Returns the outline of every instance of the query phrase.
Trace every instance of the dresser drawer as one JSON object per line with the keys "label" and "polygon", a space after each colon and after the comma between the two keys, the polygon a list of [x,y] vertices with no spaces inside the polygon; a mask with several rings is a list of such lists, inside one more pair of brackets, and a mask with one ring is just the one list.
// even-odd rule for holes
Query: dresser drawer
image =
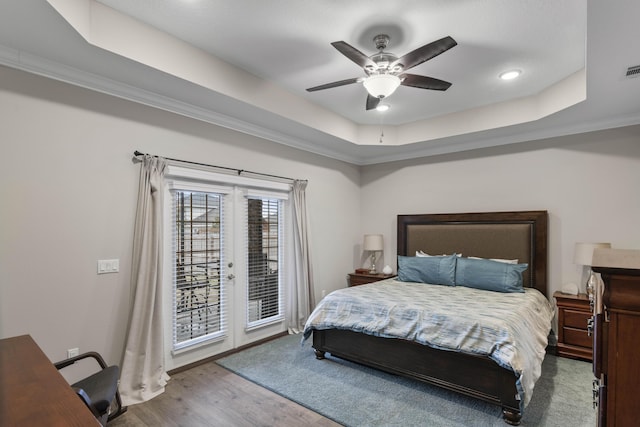
{"label": "dresser drawer", "polygon": [[583,311],[577,311],[569,309],[564,309],[564,326],[578,329],[582,329],[586,331],[587,327],[588,320],[592,315]]}
{"label": "dresser drawer", "polygon": [[564,344],[573,345],[588,348],[592,348],[593,338],[589,336],[586,330],[572,328],[568,327],[563,327]]}

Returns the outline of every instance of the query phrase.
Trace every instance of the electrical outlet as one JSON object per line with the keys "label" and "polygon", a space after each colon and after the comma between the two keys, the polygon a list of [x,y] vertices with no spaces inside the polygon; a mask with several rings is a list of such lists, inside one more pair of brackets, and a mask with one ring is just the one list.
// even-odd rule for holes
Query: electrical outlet
{"label": "electrical outlet", "polygon": [[67,350],[67,358],[69,358],[74,357],[79,355],[79,348],[72,348]]}

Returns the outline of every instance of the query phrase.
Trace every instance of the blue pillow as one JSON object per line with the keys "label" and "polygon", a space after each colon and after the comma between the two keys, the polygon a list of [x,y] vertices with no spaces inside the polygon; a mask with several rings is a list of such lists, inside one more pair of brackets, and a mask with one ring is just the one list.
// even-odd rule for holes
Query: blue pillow
{"label": "blue pillow", "polygon": [[402,256],[398,256],[398,280],[402,281],[455,286],[456,254],[448,256],[414,257]]}
{"label": "blue pillow", "polygon": [[511,264],[484,259],[478,259],[462,258],[457,261],[456,267],[455,282],[457,286],[464,286],[474,288],[508,293],[515,292],[524,292],[522,274],[528,267],[527,263],[519,264]]}

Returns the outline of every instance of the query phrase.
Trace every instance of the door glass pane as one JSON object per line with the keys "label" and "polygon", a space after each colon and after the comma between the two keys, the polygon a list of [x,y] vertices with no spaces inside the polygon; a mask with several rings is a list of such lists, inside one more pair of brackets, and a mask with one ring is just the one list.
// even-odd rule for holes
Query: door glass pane
{"label": "door glass pane", "polygon": [[175,263],[174,284],[174,334],[174,350],[221,335],[224,331],[221,283],[221,269],[223,244],[222,233],[222,195],[216,194],[182,191],[174,191],[173,202],[175,223],[174,234],[174,257]]}
{"label": "door glass pane", "polygon": [[249,198],[247,212],[247,271],[248,283],[247,316],[248,326],[267,319],[273,318],[281,314],[280,301],[280,282],[279,278],[281,245],[281,239],[280,200],[261,198]]}

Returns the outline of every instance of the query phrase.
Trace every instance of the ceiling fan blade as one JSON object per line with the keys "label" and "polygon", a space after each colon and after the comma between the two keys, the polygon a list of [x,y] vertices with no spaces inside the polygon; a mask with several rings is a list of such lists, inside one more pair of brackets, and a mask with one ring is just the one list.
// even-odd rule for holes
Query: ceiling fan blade
{"label": "ceiling fan blade", "polygon": [[391,69],[397,65],[402,65],[403,70],[407,70],[435,57],[436,56],[448,50],[457,45],[457,42],[449,36],[446,37],[423,46],[410,52],[394,61],[389,67]]}
{"label": "ceiling fan blade", "polygon": [[376,108],[380,102],[380,98],[374,97],[369,94],[367,95],[366,104],[366,110],[368,111]]}
{"label": "ceiling fan blade", "polygon": [[376,67],[376,64],[370,58],[354,47],[343,41],[337,41],[330,44],[348,58],[361,67],[364,68],[367,66]]}
{"label": "ceiling fan blade", "polygon": [[352,79],[347,79],[330,83],[325,84],[305,89],[310,92],[327,89],[346,85],[360,82],[364,79],[362,78],[350,78]]}
{"label": "ceiling fan blade", "polygon": [[402,80],[400,85],[426,89],[445,91],[453,84],[449,82],[430,77],[412,74],[403,74],[399,76]]}

